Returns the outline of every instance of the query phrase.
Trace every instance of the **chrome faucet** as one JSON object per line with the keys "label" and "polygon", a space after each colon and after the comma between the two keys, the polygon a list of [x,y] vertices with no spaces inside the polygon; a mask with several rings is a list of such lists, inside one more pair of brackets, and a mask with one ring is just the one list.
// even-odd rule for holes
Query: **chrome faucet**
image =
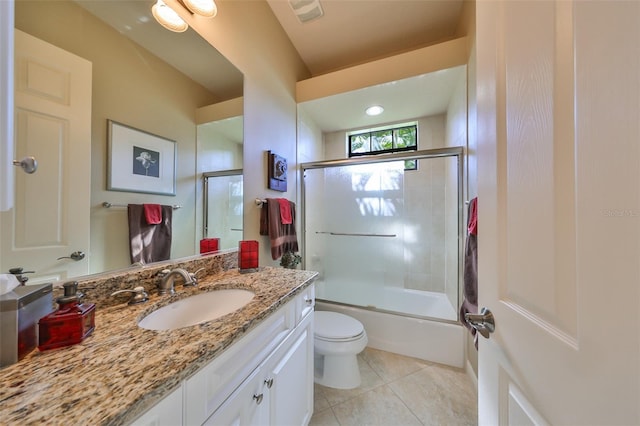
{"label": "chrome faucet", "polygon": [[173,295],[175,292],[174,288],[175,282],[176,277],[182,277],[183,281],[183,286],[197,286],[197,280],[194,273],[188,273],[185,269],[181,268],[177,268],[169,271],[168,269],[163,270],[158,274],[161,278],[161,279],[158,285],[158,294],[163,295],[168,293]]}

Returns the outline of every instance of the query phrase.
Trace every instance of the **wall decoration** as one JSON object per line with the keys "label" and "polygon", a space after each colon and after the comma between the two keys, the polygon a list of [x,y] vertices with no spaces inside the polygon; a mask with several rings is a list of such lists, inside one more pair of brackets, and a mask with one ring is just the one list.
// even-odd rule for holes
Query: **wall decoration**
{"label": "wall decoration", "polygon": [[287,191],[287,159],[269,151],[268,150],[268,188],[276,191],[285,192]]}
{"label": "wall decoration", "polygon": [[176,195],[176,142],[111,120],[108,120],[108,167],[107,190],[169,195]]}

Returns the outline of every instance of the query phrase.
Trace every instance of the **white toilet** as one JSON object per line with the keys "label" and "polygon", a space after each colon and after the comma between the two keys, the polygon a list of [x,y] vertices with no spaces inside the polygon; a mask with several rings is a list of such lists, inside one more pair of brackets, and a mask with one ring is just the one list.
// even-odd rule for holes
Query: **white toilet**
{"label": "white toilet", "polygon": [[349,316],[339,313],[327,311],[316,311],[314,319],[314,346],[315,382],[324,386],[341,389],[350,389],[358,387],[361,382],[357,358],[357,354],[364,350],[368,341],[366,333],[361,322]]}

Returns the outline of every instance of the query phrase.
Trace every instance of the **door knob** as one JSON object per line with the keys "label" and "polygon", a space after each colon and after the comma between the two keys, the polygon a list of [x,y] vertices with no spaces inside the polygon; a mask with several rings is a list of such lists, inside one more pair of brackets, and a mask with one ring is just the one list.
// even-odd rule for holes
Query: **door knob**
{"label": "door knob", "polygon": [[85,253],[81,251],[76,251],[67,256],[60,257],[56,260],[66,259],[67,258],[71,259],[75,261],[79,261],[85,258]]}
{"label": "door knob", "polygon": [[485,338],[489,338],[489,334],[495,331],[495,322],[494,317],[491,311],[484,307],[481,310],[480,314],[465,313],[465,321],[470,325]]}
{"label": "door knob", "polygon": [[21,167],[26,173],[30,174],[34,173],[37,169],[38,165],[36,160],[35,157],[29,156],[31,157],[25,157],[20,160],[13,160],[13,165]]}

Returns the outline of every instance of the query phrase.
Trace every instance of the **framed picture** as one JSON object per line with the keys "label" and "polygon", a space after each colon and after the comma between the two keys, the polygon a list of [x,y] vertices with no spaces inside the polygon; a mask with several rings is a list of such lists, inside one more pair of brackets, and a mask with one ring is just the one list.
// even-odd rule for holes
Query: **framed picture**
{"label": "framed picture", "polygon": [[269,151],[268,152],[268,188],[276,191],[285,192],[287,191],[287,159]]}
{"label": "framed picture", "polygon": [[176,142],[108,119],[108,167],[107,190],[169,195],[176,195]]}

